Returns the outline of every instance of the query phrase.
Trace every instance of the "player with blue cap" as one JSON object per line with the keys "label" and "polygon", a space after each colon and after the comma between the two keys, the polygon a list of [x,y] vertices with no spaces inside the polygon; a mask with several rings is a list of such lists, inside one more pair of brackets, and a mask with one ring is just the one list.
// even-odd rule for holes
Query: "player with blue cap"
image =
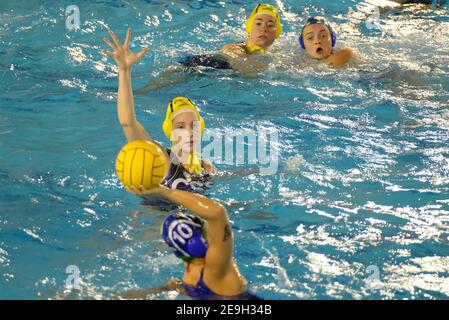
{"label": "player with blue cap", "polygon": [[182,213],[172,214],[168,216],[162,226],[161,234],[166,243],[173,249],[176,256],[186,261],[190,261],[194,258],[204,258],[208,248],[207,242],[203,236],[203,228],[204,222],[196,216]]}
{"label": "player with blue cap", "polygon": [[227,212],[225,208],[215,201],[199,194],[180,190],[170,189],[164,186],[160,186],[145,192],[147,196],[154,196],[184,207],[194,214],[180,213],[168,215],[162,225],[161,230],[162,239],[174,250],[175,255],[184,262],[184,274],[182,280],[173,279],[164,287],[152,289],[145,289],[122,294],[118,297],[135,299],[143,298],[150,294],[175,290],[194,299],[207,300],[261,300],[255,294],[248,290],[248,282],[241,274],[233,259],[234,241]]}
{"label": "player with blue cap", "polygon": [[352,50],[347,48],[336,51],[335,47],[337,40],[337,35],[326,18],[319,16],[309,17],[302,29],[299,38],[299,44],[307,53],[310,57],[324,62],[333,67],[338,67],[347,63],[353,57]]}

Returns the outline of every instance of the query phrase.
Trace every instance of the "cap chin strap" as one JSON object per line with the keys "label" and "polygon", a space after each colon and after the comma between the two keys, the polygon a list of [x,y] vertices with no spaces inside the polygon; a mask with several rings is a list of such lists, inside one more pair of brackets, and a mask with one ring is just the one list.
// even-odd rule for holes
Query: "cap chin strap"
{"label": "cap chin strap", "polygon": [[246,42],[245,47],[247,52],[251,54],[256,53],[265,53],[265,49],[263,47],[256,45],[251,45],[247,43]]}

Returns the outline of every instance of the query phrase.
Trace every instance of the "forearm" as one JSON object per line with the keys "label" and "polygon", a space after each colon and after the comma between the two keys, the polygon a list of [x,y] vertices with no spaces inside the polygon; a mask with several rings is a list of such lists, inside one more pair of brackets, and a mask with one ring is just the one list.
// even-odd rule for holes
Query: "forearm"
{"label": "forearm", "polygon": [[224,207],[215,201],[206,197],[192,192],[188,192],[179,190],[174,190],[165,188],[161,188],[160,195],[170,201],[183,206],[197,215],[201,218],[207,221],[219,220],[226,221],[228,220],[227,213]]}
{"label": "forearm", "polygon": [[123,293],[115,295],[113,295],[113,299],[119,299],[117,298],[126,299],[146,299],[150,295],[152,295],[167,291],[171,291],[176,290],[182,294],[185,294],[182,285],[182,281],[177,279],[171,279],[167,284],[161,287],[157,288],[142,289]]}
{"label": "forearm", "polygon": [[142,87],[136,90],[135,93],[136,95],[142,94],[150,90],[159,89],[169,86],[175,85],[180,83],[187,82],[189,79],[183,70],[183,69],[177,66],[173,66],[162,72],[155,78],[150,80]]}
{"label": "forearm", "polygon": [[131,125],[136,124],[136,119],[134,107],[134,101],[131,82],[131,68],[127,69],[120,69],[119,72],[118,104],[117,103],[118,110],[118,115],[119,121],[122,126]]}

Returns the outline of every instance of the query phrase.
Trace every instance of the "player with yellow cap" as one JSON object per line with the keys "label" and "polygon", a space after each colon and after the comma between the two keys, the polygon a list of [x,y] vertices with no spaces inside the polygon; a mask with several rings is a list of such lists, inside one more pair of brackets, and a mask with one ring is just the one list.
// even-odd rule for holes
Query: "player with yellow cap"
{"label": "player with yellow cap", "polygon": [[[256,53],[264,53],[282,33],[282,27],[279,13],[274,6],[267,4],[258,4],[253,10],[246,22],[246,29],[248,37],[246,41],[240,43],[228,44],[224,46],[221,50],[214,54],[209,54],[189,56],[179,62],[186,67],[198,67],[196,66],[210,67],[216,69],[235,69],[241,71],[250,72],[254,69],[260,69],[258,65],[242,59]],[[267,67],[266,63],[263,67]]]}
{"label": "player with yellow cap", "polygon": [[246,30],[248,34],[248,39],[245,44],[246,48],[249,53],[256,52],[263,52],[282,34],[282,27],[279,14],[273,6],[268,4],[260,4],[255,7],[246,23]]}
{"label": "player with yellow cap", "polygon": [[152,89],[158,89],[182,81],[179,73],[191,68],[232,69],[245,74],[258,73],[267,69],[271,61],[270,55],[263,55],[266,51],[282,33],[282,27],[279,13],[274,6],[267,4],[259,4],[254,8],[246,22],[245,26],[248,35],[246,41],[224,45],[220,50],[209,54],[189,55],[180,59],[178,65],[173,66],[159,74],[157,78],[152,79],[136,91],[137,95]]}
{"label": "player with yellow cap", "polygon": [[[162,125],[163,131],[173,144],[167,151],[170,157],[170,165],[168,175],[162,180],[161,184],[172,189],[201,192],[209,188],[212,183],[210,178],[215,172],[215,167],[208,161],[202,161],[197,151],[198,146],[205,128],[205,123],[199,112],[198,108],[188,99],[184,97],[177,97],[168,104],[165,120]],[[111,47],[112,51],[103,51],[103,53],[113,58],[117,64],[119,72],[118,105],[118,117],[128,142],[139,140],[148,141],[153,141],[140,123],[136,119],[131,81],[131,67],[138,62],[149,49],[145,48],[135,55],[129,48],[131,37],[131,31],[129,27],[125,42],[121,44],[117,36],[110,29],[109,33],[113,41],[103,38],[104,42]],[[131,187],[128,190],[138,195],[144,195],[144,188]]]}

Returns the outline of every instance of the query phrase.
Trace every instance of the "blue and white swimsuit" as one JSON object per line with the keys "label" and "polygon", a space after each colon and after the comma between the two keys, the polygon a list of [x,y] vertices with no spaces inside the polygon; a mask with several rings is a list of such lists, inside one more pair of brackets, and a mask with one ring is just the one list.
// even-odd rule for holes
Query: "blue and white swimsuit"
{"label": "blue and white swimsuit", "polygon": [[[169,171],[166,177],[162,180],[161,185],[174,190],[179,190],[191,192],[199,193],[204,195],[207,190],[211,188],[213,184],[212,177],[210,174],[205,173],[201,175],[193,175],[188,172],[188,170],[183,167],[181,163],[175,164],[172,162],[170,166]],[[142,205],[151,206],[165,207],[166,210],[170,210],[173,208],[177,208],[178,206],[168,202],[160,200],[156,200],[150,197],[148,198],[143,197]],[[168,154],[170,155],[170,149],[167,149]]]}

